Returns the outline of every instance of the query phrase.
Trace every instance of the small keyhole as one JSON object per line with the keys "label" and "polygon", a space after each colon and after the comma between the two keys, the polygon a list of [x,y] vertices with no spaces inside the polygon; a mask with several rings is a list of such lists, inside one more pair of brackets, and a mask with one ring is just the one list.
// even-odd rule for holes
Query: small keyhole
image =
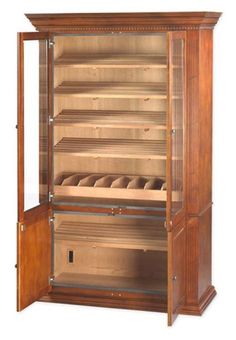
{"label": "small keyhole", "polygon": [[68,253],[68,261],[69,263],[73,263],[74,261],[74,252],[71,250],[69,250]]}

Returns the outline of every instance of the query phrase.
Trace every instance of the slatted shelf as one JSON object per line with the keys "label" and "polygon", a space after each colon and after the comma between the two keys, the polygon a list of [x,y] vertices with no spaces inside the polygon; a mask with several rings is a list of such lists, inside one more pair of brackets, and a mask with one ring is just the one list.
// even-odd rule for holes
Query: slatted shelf
{"label": "slatted shelf", "polygon": [[161,68],[167,69],[167,57],[163,55],[153,54],[134,54],[104,53],[82,54],[71,53],[69,54],[64,54],[55,60],[54,65],[57,67],[80,68],[142,68],[146,69]]}
{"label": "slatted shelf", "polygon": [[163,222],[156,223],[155,225],[149,224],[141,225],[133,224],[129,225],[125,224],[107,223],[95,223],[71,221],[63,221],[57,228],[55,232],[55,240],[65,240],[76,241],[76,244],[80,245],[81,243],[86,246],[97,247],[123,248],[128,249],[140,249],[144,250],[167,251],[167,244],[166,231],[163,226]]}
{"label": "slatted shelf", "polygon": [[154,111],[130,111],[108,110],[70,110],[66,109],[68,110],[63,110],[55,117],[54,122],[55,126],[95,127],[126,128],[135,128],[146,129],[148,128],[162,130],[166,130],[166,112]]}
{"label": "slatted shelf", "polygon": [[147,277],[148,278],[136,277],[112,276],[105,275],[85,274],[64,272],[55,277],[51,285],[58,286],[66,286],[86,288],[103,289],[109,289],[121,291],[140,292],[148,293],[147,292],[160,294],[166,295],[167,288],[167,284],[165,280],[157,278],[153,278]]}
{"label": "slatted shelf", "polygon": [[167,99],[167,88],[166,83],[140,82],[142,83],[132,82],[89,82],[67,81],[63,81],[59,86],[54,89],[54,94],[62,96],[62,95],[69,96],[84,98],[91,98],[95,99],[102,98],[134,98],[147,100],[152,99]]}
{"label": "slatted shelf", "polygon": [[86,157],[118,158],[139,159],[162,160],[166,160],[166,141],[162,140],[158,141],[148,140],[119,139],[91,138],[77,138],[63,137],[54,147],[55,153],[66,154],[70,154],[75,156]]}

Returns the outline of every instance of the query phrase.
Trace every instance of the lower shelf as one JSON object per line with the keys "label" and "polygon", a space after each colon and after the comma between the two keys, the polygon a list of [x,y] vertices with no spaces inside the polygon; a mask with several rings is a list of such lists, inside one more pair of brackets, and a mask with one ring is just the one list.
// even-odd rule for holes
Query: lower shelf
{"label": "lower shelf", "polygon": [[166,231],[163,226],[163,222],[157,222],[154,224],[139,225],[138,223],[134,224],[109,223],[102,222],[102,223],[86,222],[67,220],[63,220],[55,231],[54,237],[55,241],[59,240],[64,241],[76,241],[78,246],[102,247],[113,248],[138,249],[144,250],[167,251],[167,240]]}
{"label": "lower shelf", "polygon": [[53,281],[53,286],[78,287],[82,288],[99,289],[134,292],[141,293],[145,293],[167,295],[167,287],[166,282],[161,281],[157,278],[126,277],[114,276],[84,274],[68,273],[60,273]]}

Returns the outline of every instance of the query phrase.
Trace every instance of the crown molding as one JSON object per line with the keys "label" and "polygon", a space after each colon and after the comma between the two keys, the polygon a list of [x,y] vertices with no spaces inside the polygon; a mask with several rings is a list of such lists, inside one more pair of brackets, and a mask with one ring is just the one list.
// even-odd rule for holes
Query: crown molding
{"label": "crown molding", "polygon": [[35,28],[39,31],[45,31],[59,33],[68,32],[95,33],[130,32],[153,32],[177,30],[213,29],[218,20],[221,15],[219,12],[162,12],[160,13],[88,13],[38,14],[25,14]]}

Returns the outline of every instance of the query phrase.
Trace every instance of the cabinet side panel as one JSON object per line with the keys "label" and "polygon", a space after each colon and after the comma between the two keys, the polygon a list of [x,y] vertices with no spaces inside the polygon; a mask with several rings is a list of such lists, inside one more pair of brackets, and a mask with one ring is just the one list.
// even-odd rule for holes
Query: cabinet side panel
{"label": "cabinet side panel", "polygon": [[186,127],[187,133],[187,157],[186,162],[187,172],[186,191],[187,213],[187,252],[186,271],[187,275],[186,292],[186,305],[183,309],[184,313],[196,314],[200,315],[215,294],[214,287],[211,286],[211,203],[212,169],[212,31],[209,30],[187,31],[187,123]]}
{"label": "cabinet side panel", "polygon": [[199,225],[197,217],[191,217],[187,219],[186,241],[187,243],[186,260],[186,304],[189,305],[193,304],[197,304],[198,300],[198,266],[199,246],[198,248],[199,242]]}
{"label": "cabinet side panel", "polygon": [[199,40],[199,133],[200,131],[199,140],[200,143],[199,148],[199,157],[200,161],[199,166],[199,204],[200,202],[199,212],[202,212],[211,203],[212,197],[212,36],[213,32],[210,30],[203,30],[198,34],[200,35]]}
{"label": "cabinet side panel", "polygon": [[203,294],[209,287],[211,284],[211,208],[208,208],[204,213],[199,219],[199,272],[198,297],[200,298]]}

